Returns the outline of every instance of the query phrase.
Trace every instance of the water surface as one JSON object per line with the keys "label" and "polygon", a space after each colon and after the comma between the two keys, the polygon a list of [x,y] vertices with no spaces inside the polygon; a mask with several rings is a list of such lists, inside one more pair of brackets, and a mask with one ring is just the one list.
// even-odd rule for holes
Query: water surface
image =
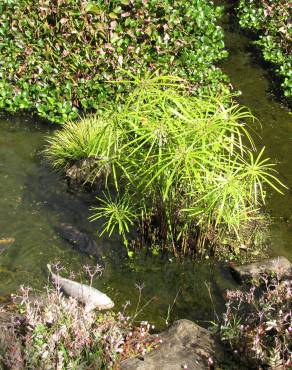
{"label": "water surface", "polygon": [[[0,255],[0,296],[16,291],[20,284],[30,285],[40,290],[47,282],[48,276],[46,264],[60,261],[66,269],[66,274],[70,269],[77,274],[77,278],[81,278],[84,264],[94,265],[97,261],[76,251],[57,234],[55,226],[62,222],[70,223],[87,232],[96,240],[105,255],[105,270],[101,278],[95,280],[94,285],[109,295],[116,303],[116,309],[120,310],[130,300],[130,312],[135,312],[140,289],[143,285],[141,306],[145,305],[140,316],[155,323],[161,328],[167,321],[179,318],[186,318],[197,321],[203,325],[214,318],[214,307],[218,313],[223,309],[223,293],[226,288],[231,288],[236,285],[223,267],[209,263],[197,263],[187,260],[181,263],[172,259],[148,256],[142,253],[133,261],[124,258],[123,246],[117,237],[98,239],[96,234],[99,224],[88,223],[89,207],[94,201],[93,195],[70,190],[61,175],[56,173],[44,162],[40,153],[46,136],[51,134],[52,127],[37,122],[32,118],[12,117],[0,119],[0,238],[13,237],[16,241]],[[249,40],[243,35],[226,29],[226,43],[231,56],[222,65],[223,69],[229,76],[234,87],[242,91],[240,102],[248,106],[261,123],[262,129],[258,124],[255,129],[260,136],[257,141],[260,146],[264,145],[269,156],[278,163],[278,169],[281,178],[290,189],[282,196],[273,191],[269,191],[267,209],[272,218],[270,242],[272,254],[283,255],[292,260],[292,195],[291,191],[292,185],[292,121],[287,109],[273,99],[269,94],[269,79],[267,73],[256,61],[249,48]]]}
{"label": "water surface", "polygon": [[78,279],[84,281],[83,265],[95,266],[96,261],[74,250],[70,244],[60,238],[55,227],[62,222],[70,223],[89,234],[97,243],[105,255],[105,269],[103,275],[94,281],[94,286],[106,293],[115,301],[117,310],[121,310],[126,303],[130,300],[129,313],[135,312],[140,289],[143,287],[141,303],[138,312],[143,307],[140,317],[151,321],[161,328],[167,321],[183,317],[198,321],[203,325],[208,325],[207,320],[214,319],[214,311],[209,292],[210,291],[218,314],[223,308],[223,292],[227,287],[231,288],[235,285],[225,269],[209,263],[196,263],[186,260],[182,263],[173,259],[157,256],[149,256],[141,252],[134,261],[125,258],[124,248],[118,237],[98,239],[96,232],[100,224],[88,222],[89,207],[95,201],[92,194],[70,190],[62,176],[51,169],[44,161],[40,152],[44,144],[45,137],[53,132],[49,126],[19,117],[0,120],[0,189],[1,193],[0,204],[0,239],[8,237],[16,239],[0,256],[0,295],[4,296],[13,292],[22,284],[40,289],[47,283],[48,275],[46,264],[60,261],[66,269],[63,273],[74,271]]}
{"label": "water surface", "polygon": [[287,107],[280,103],[271,92],[271,76],[267,70],[263,68],[254,50],[251,49],[251,40],[245,36],[243,32],[236,32],[225,23],[225,43],[229,53],[229,57],[221,66],[223,70],[230,78],[232,84],[236,90],[240,90],[242,94],[238,102],[248,107],[258,120],[254,126],[256,143],[258,148],[266,147],[266,156],[271,158],[273,162],[277,164],[277,169],[280,180],[289,188],[284,191],[284,196],[270,189],[268,191],[267,206],[267,210],[271,218],[272,224],[270,228],[270,235],[271,253],[275,255],[283,255],[292,260],[292,148],[292,116],[289,112]]}

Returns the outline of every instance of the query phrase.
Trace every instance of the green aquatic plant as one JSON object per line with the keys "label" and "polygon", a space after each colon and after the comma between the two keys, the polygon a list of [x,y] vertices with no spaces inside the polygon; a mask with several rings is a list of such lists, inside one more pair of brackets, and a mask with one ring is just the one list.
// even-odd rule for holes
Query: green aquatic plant
{"label": "green aquatic plant", "polygon": [[[107,110],[99,115],[83,119],[77,124],[65,124],[64,129],[57,132],[50,138],[46,152],[55,166],[64,166],[72,164],[72,147],[70,139],[74,134],[74,146],[78,147],[79,140],[83,140],[81,148],[87,148],[86,157],[97,158],[96,166],[90,179],[97,178],[101,181],[100,172],[104,167],[103,188],[113,195],[97,199],[100,205],[93,208],[92,219],[106,218],[102,232],[112,234],[115,225],[125,241],[130,226],[136,225],[144,242],[158,244],[163,248],[171,248],[174,253],[205,253],[207,246],[216,247],[225,234],[231,234],[240,239],[241,228],[245,225],[259,217],[259,210],[265,200],[264,184],[268,184],[281,193],[282,184],[276,176],[274,166],[268,159],[263,158],[263,148],[257,155],[245,122],[254,120],[251,113],[237,104],[228,97],[211,94],[207,97],[201,98],[192,96],[187,83],[180,78],[149,75],[143,78],[131,75],[129,79],[120,83],[133,85],[130,94],[124,103],[117,108],[109,106]],[[87,130],[90,134],[84,135]]]}
{"label": "green aquatic plant", "polygon": [[104,199],[102,198],[97,198],[100,202],[100,206],[91,208],[94,213],[90,218],[91,222],[98,219],[105,219],[100,236],[106,233],[110,236],[112,235],[113,231],[117,228],[120,235],[122,235],[123,239],[125,245],[128,246],[128,241],[126,235],[129,231],[130,227],[133,225],[137,218],[137,210],[134,209],[131,204],[131,198],[125,195],[120,199],[112,199],[110,195],[109,196],[105,195]]}
{"label": "green aquatic plant", "polygon": [[224,45],[222,28],[217,23],[222,13],[222,8],[214,5],[212,0],[173,0],[124,0],[102,1],[69,0],[63,1],[33,0],[3,0],[0,5],[0,48],[1,52],[0,75],[0,108],[10,112],[15,112],[23,109],[35,111],[38,115],[52,122],[61,123],[70,119],[77,119],[79,111],[96,111],[108,100],[124,94],[123,85],[113,85],[105,82],[121,78],[119,68],[130,70],[135,74],[141,71],[160,69],[162,74],[176,74],[191,80],[195,94],[202,94],[211,89],[216,92],[227,88],[226,84],[227,78],[215,64],[227,55]]}
{"label": "green aquatic plant", "polygon": [[[46,150],[46,155],[53,160],[53,165],[56,167],[62,167],[73,161],[93,156],[97,153],[96,158],[104,158],[109,157],[109,152],[112,148],[111,141],[117,128],[113,125],[109,127],[108,122],[113,119],[113,111],[105,111],[102,116],[87,116],[86,120],[76,121],[68,121],[61,131],[59,131],[52,138],[48,138],[48,142],[50,145],[50,151]],[[59,140],[55,140],[57,136]]]}
{"label": "green aquatic plant", "polygon": [[255,43],[262,51],[264,59],[276,66],[276,72],[281,78],[281,85],[286,97],[292,97],[292,62],[291,43],[292,39],[291,34],[291,3],[287,0],[275,0],[271,1],[265,0],[240,0],[238,8],[238,13],[240,24],[244,28],[249,29],[255,32],[259,35]]}

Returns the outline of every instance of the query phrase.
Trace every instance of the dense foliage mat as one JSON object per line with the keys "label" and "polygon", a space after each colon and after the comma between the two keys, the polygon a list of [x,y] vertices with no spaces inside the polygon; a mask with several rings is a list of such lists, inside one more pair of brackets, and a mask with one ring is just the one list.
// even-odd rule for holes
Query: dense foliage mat
{"label": "dense foliage mat", "polygon": [[276,71],[282,79],[282,87],[284,91],[284,95],[288,97],[292,97],[292,48],[291,7],[291,2],[287,0],[240,0],[238,11],[241,26],[248,29],[255,31],[259,34],[259,39],[254,43],[262,49],[263,55],[265,60],[272,63],[276,66]]}
{"label": "dense foliage mat", "polygon": [[199,94],[207,91],[205,89],[219,90],[225,87],[221,84],[227,77],[213,64],[226,56],[222,30],[216,23],[223,10],[208,0],[134,0],[85,1],[81,0],[2,0],[0,6],[0,108],[13,112],[23,109],[33,109],[42,117],[54,122],[61,123],[68,119],[78,118],[78,110],[97,110],[103,102],[118,92],[115,85],[105,82],[119,78],[121,68],[135,73],[148,70],[160,69],[163,74],[175,74],[191,80],[193,91]]}
{"label": "dense foliage mat", "polygon": [[282,186],[275,176],[273,165],[264,157],[262,149],[259,153],[254,153],[254,146],[245,124],[246,120],[252,120],[251,114],[246,110],[233,103],[226,107],[225,100],[231,101],[230,96],[221,96],[195,97],[189,93],[189,85],[179,78],[152,75],[144,78],[134,77],[122,84],[135,86],[123,104],[117,109],[116,105],[111,105],[101,114],[83,119],[79,122],[68,122],[50,138],[46,154],[56,167],[66,168],[82,158],[88,158],[96,162],[87,181],[102,182],[105,192],[94,212],[92,219],[102,218],[105,222],[101,233],[110,233],[117,227],[127,247],[126,233],[131,225],[136,225],[145,241],[153,247],[171,248],[176,253],[206,253],[206,246],[216,246],[231,234],[239,240],[245,226],[257,217],[259,208],[265,197],[264,182],[277,189]]}

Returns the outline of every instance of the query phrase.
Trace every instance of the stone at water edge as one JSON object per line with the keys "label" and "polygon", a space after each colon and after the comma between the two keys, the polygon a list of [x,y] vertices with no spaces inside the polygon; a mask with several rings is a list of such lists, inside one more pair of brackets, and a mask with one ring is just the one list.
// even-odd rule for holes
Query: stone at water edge
{"label": "stone at water edge", "polygon": [[107,168],[105,165],[98,173],[97,169],[98,163],[106,158],[100,157],[88,157],[90,158],[81,159],[74,161],[76,162],[66,169],[65,174],[70,186],[74,187],[76,186],[85,185],[86,183],[90,183],[92,188],[100,186],[99,182],[104,176],[107,172]]}
{"label": "stone at water edge", "polygon": [[291,279],[292,275],[292,265],[288,259],[282,256],[273,258],[245,265],[238,266],[234,265],[230,265],[231,273],[236,280],[240,282],[249,281],[253,279],[257,279],[263,274],[276,275],[280,280],[285,279]]}
{"label": "stone at water edge", "polygon": [[134,358],[123,361],[120,367],[121,370],[179,370],[185,368],[189,370],[205,370],[209,368],[208,363],[209,358],[218,360],[223,359],[224,355],[223,348],[220,343],[216,340],[214,335],[207,330],[188,320],[183,319],[174,322],[172,326],[158,336],[163,340],[161,346],[148,353],[142,358]]}

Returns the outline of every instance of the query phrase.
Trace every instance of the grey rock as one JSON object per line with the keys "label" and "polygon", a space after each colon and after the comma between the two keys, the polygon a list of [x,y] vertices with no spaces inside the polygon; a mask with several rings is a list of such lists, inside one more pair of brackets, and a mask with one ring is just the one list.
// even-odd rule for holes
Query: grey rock
{"label": "grey rock", "polygon": [[185,365],[188,370],[204,370],[208,369],[208,358],[223,359],[224,355],[223,348],[217,339],[207,330],[188,320],[178,320],[169,328],[160,335],[162,342],[160,347],[148,353],[142,358],[136,358],[125,360],[121,365],[121,370],[176,370],[183,369]]}
{"label": "grey rock", "polygon": [[282,256],[274,258],[268,259],[262,261],[240,266],[231,265],[230,267],[231,273],[237,281],[241,282],[248,281],[253,279],[257,279],[263,274],[276,275],[280,280],[287,279],[291,279],[292,273],[292,265],[288,259]]}
{"label": "grey rock", "polygon": [[99,186],[100,179],[103,179],[104,175],[107,173],[108,169],[106,165],[101,165],[101,161],[103,161],[107,158],[100,157],[96,158],[97,157],[89,157],[91,158],[82,159],[78,160],[73,164],[65,171],[65,175],[68,180],[70,185],[73,186],[89,183],[93,186]]}
{"label": "grey rock", "polygon": [[92,159],[82,159],[77,161],[71,166],[66,170],[65,175],[71,180],[77,183],[81,183],[85,181],[86,181],[89,176],[95,165],[96,161],[93,157]]}

